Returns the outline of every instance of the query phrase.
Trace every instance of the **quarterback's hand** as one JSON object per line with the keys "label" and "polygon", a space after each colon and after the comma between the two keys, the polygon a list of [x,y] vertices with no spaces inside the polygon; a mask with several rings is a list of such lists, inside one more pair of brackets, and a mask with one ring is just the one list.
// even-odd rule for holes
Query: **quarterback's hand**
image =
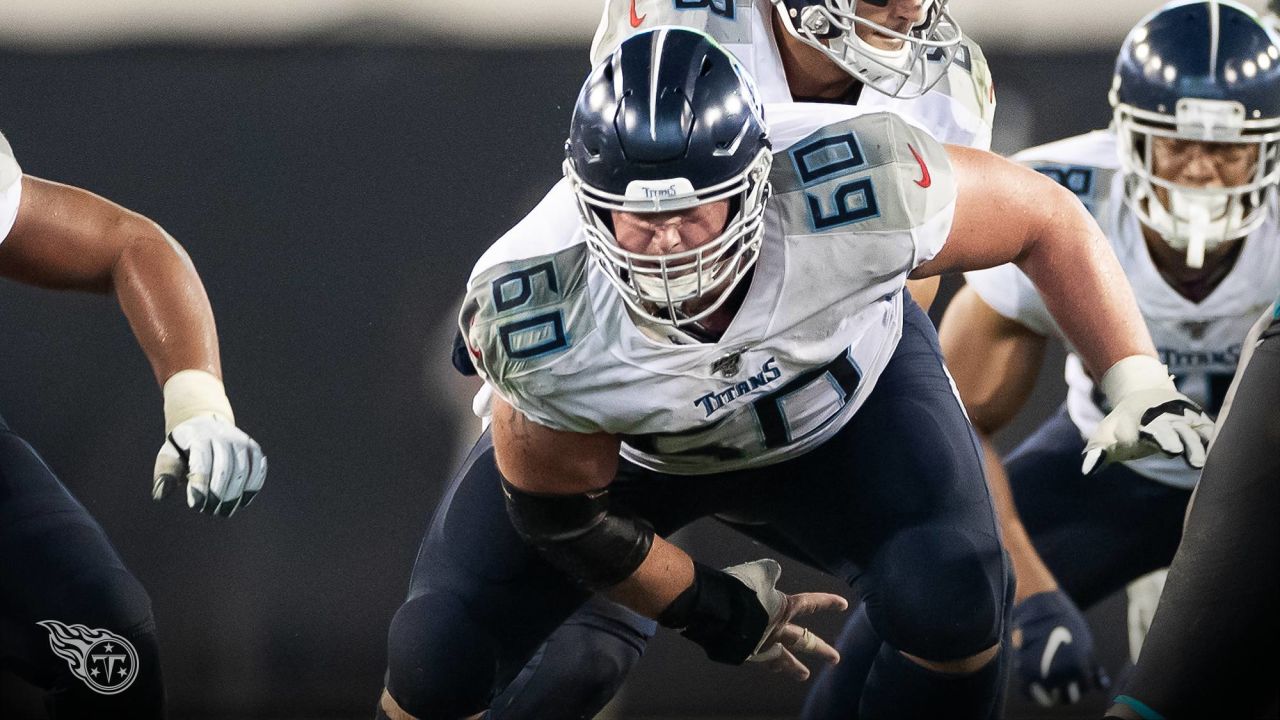
{"label": "quarterback's hand", "polygon": [[725,572],[733,576],[753,590],[769,616],[769,623],[763,638],[747,661],[764,663],[771,671],[785,674],[799,681],[807,680],[810,675],[808,668],[796,655],[812,655],[830,664],[838,663],[840,659],[838,651],[811,631],[792,622],[797,618],[825,610],[847,610],[848,604],[844,597],[827,593],[801,593],[789,595],[777,590],[776,585],[781,573],[781,566],[773,559],[762,559],[727,568]]}
{"label": "quarterback's hand", "polygon": [[1014,607],[1013,613],[1014,633],[1013,639],[1017,669],[1024,692],[1042,707],[1076,703],[1084,693],[1094,688],[1105,689],[1110,686],[1110,679],[1095,659],[1091,632],[1085,619],[1072,601],[1059,589],[1032,595]]}
{"label": "quarterback's hand", "polygon": [[1114,409],[1099,423],[1084,448],[1082,472],[1090,474],[1113,462],[1137,459],[1158,451],[1170,456],[1182,456],[1191,467],[1200,469],[1204,465],[1207,445],[1213,435],[1214,423],[1196,403],[1177,391],[1164,366],[1148,356],[1131,356],[1120,361],[1105,374],[1100,385]]}
{"label": "quarterback's hand", "polygon": [[188,506],[202,513],[230,516],[237,508],[248,505],[263,486],[267,470],[267,462],[258,443],[233,424],[216,416],[200,415],[181,422],[169,434],[156,459],[154,475],[153,498],[158,501],[170,494],[175,487],[185,482]]}

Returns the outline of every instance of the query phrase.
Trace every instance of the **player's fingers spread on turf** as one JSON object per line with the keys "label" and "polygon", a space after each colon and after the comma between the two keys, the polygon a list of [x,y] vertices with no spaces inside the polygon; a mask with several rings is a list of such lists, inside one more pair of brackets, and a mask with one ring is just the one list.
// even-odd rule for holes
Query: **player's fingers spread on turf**
{"label": "player's fingers spread on turf", "polygon": [[808,679],[810,675],[809,669],[784,647],[775,659],[768,662],[767,666],[771,671],[780,673],[802,682]]}
{"label": "player's fingers spread on turf", "polygon": [[819,612],[828,611],[845,611],[848,607],[848,601],[842,596],[829,593],[816,593],[800,593],[789,596],[787,620]]}
{"label": "player's fingers spread on turf", "polygon": [[840,660],[840,656],[838,651],[815,633],[807,628],[793,624],[787,624],[779,632],[777,637],[780,644],[794,653],[814,655],[831,664],[837,664]]}
{"label": "player's fingers spread on turf", "polygon": [[1190,426],[1180,423],[1175,426],[1175,430],[1178,434],[1186,450],[1184,454],[1187,462],[1192,468],[1203,468],[1206,458],[1206,451],[1204,442],[1197,432]]}

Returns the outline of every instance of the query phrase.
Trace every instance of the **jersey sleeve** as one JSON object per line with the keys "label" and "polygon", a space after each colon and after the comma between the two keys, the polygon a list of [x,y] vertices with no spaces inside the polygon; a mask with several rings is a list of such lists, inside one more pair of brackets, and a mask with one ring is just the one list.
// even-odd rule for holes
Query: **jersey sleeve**
{"label": "jersey sleeve", "polygon": [[580,245],[552,254],[507,261],[477,272],[471,279],[458,322],[476,370],[505,401],[534,421],[557,430],[588,433],[601,430],[589,421],[594,415],[589,408],[577,407],[562,386],[563,377],[575,374],[576,363],[569,357],[595,329],[594,315],[585,295],[586,248]]}
{"label": "jersey sleeve", "polygon": [[774,193],[771,203],[785,207],[798,225],[808,224],[814,233],[838,233],[867,242],[873,238],[891,255],[896,268],[905,273],[936,255],[943,248],[953,220],[957,190],[953,169],[945,149],[930,133],[895,113],[880,111],[867,113],[845,106],[795,103],[765,107],[776,149],[771,181]]}
{"label": "jersey sleeve", "polygon": [[1056,325],[1032,282],[1020,269],[1010,263],[987,269],[965,273],[965,281],[991,308],[1001,315],[1022,325],[1039,334],[1047,336],[1056,334]]}
{"label": "jersey sleeve", "polygon": [[898,119],[894,124],[896,179],[899,194],[907,211],[915,249],[913,266],[919,266],[936,256],[944,246],[949,235],[954,218],[957,189],[953,168],[944,146],[924,129]]}
{"label": "jersey sleeve", "polygon": [[0,133],[0,242],[4,241],[15,223],[20,202],[22,185],[22,172],[6,139]]}

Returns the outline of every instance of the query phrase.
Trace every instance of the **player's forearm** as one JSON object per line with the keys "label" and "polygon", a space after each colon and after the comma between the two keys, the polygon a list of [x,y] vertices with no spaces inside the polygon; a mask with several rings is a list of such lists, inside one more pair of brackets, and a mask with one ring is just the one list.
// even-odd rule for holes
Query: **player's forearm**
{"label": "player's forearm", "polygon": [[186,369],[202,370],[221,378],[218,341],[214,319],[206,293],[193,265],[181,247],[153,223],[145,222],[124,225],[117,231],[128,235],[119,239],[122,249],[111,273],[111,287],[160,385],[176,372]]}
{"label": "player's forearm", "polygon": [[984,455],[984,464],[988,484],[992,493],[1002,534],[1002,538],[1012,562],[1017,583],[1015,599],[1018,603],[1033,594],[1056,589],[1057,583],[1036,550],[1017,512],[1009,480],[1001,459],[987,437],[980,434]]}
{"label": "player's forearm", "polygon": [[678,596],[692,585],[694,580],[694,568],[692,558],[679,548],[655,535],[651,550],[642,563],[630,577],[607,590],[606,594],[615,601],[647,617],[656,619]]}
{"label": "player's forearm", "polygon": [[1155,356],[1154,347],[1124,272],[1100,229],[1080,203],[1066,191],[1059,188],[1066,195],[1057,199],[1054,212],[1044,214],[1041,223],[1016,264],[1035,284],[1054,319],[1094,377],[1100,377],[1119,360],[1134,355]]}

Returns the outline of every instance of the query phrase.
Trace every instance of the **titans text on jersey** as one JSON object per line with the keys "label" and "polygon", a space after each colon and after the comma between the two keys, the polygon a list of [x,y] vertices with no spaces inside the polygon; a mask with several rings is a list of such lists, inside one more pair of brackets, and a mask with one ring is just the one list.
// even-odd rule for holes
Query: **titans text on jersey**
{"label": "titans text on jersey", "polygon": [[[546,426],[582,433],[605,432],[624,436],[623,456],[644,467],[671,473],[694,474],[761,466],[796,456],[828,439],[848,421],[874,387],[902,332],[902,290],[908,272],[938,252],[949,232],[956,194],[946,152],[929,134],[894,115],[838,105],[785,104],[766,108],[774,139],[773,186],[760,258],[741,310],[719,343],[692,343],[670,326],[658,327],[635,321],[602,272],[588,272],[589,256],[573,194],[562,180],[522,222],[490,248],[473,271],[460,322],[483,376],[515,407]],[[932,178],[927,190],[915,181],[924,167]]]}

